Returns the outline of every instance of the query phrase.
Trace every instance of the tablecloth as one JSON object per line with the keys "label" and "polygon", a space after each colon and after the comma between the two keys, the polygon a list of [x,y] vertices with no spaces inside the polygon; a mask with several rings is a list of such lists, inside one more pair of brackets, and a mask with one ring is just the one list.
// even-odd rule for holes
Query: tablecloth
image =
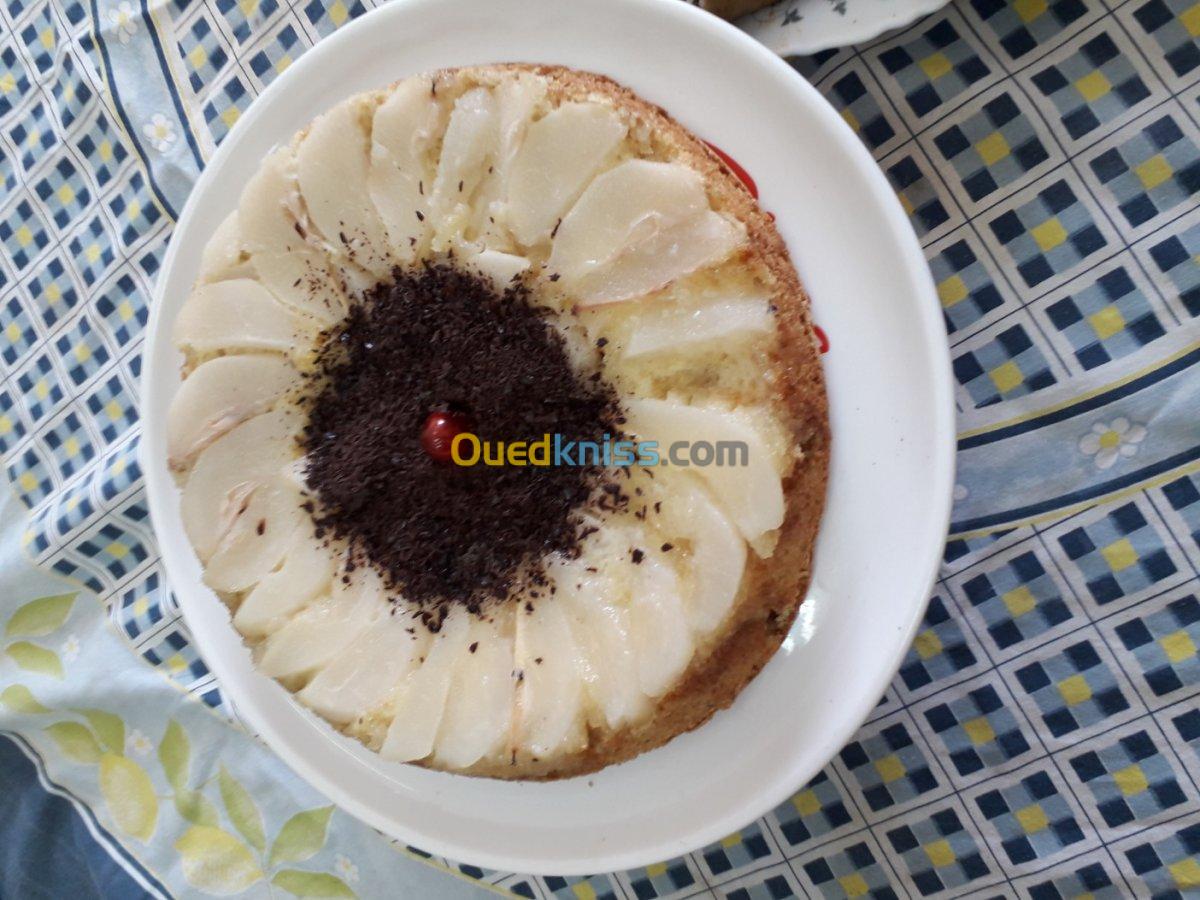
{"label": "tablecloth", "polygon": [[[959,471],[952,537],[921,632],[871,719],[821,774],[767,816],[709,848],[633,871],[576,878],[489,872],[394,845],[319,797],[241,728],[190,639],[158,559],[136,456],[139,426],[136,390],[150,294],[172,227],[198,171],[257,93],[308,47],[370,6],[360,0],[2,0],[0,13],[0,443],[8,487],[0,501],[0,896],[449,896],[496,891],[528,897],[916,897],[1200,897],[1200,399],[1200,4],[1185,0],[959,0],[902,32],[856,47],[788,60],[834,104],[886,171],[925,248],[946,318],[960,418]],[[758,16],[777,29],[802,27],[803,8],[787,1]]]}

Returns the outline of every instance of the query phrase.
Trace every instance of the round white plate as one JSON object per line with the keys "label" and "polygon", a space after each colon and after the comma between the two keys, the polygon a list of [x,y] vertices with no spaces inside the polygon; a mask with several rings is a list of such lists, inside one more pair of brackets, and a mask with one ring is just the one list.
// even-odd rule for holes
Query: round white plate
{"label": "round white plate", "polygon": [[[200,651],[242,717],[291,767],[346,810],[390,835],[438,854],[497,869],[562,874],[615,870],[663,860],[721,838],[770,809],[819,771],[866,717],[891,679],[921,618],[948,524],[954,445],[950,368],[939,304],[919,245],[888,183],[838,114],[782,61],[738,30],[684,3],[650,0],[396,0],[348,25],[308,52],[257,99],[205,169],[180,218],[160,276],[146,355],[142,457],[153,518],[170,579]],[[608,74],[628,85],[739,160],[760,184],[764,206],[775,213],[833,348],[826,358],[835,456],[812,588],[786,645],[729,710],[661,749],[587,777],[542,784],[473,779],[385,762],[306,712],[273,682],[255,672],[221,602],[204,586],[179,518],[179,497],[165,464],[165,412],[179,381],[179,358],[169,341],[172,325],[198,270],[201,249],[269,148],[348,95],[435,67],[514,60],[563,64]]]}
{"label": "round white plate", "polygon": [[823,50],[869,41],[888,31],[904,27],[945,5],[949,0],[781,0],[775,4],[741,18],[736,24],[778,54],[786,56],[813,54]]}

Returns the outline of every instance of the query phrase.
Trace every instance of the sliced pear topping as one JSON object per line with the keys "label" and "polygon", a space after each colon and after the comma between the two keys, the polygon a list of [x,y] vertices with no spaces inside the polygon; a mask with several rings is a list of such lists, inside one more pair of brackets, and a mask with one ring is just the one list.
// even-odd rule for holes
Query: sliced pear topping
{"label": "sliced pear topping", "polygon": [[204,356],[222,350],[243,351],[272,351],[299,355],[310,348],[320,328],[316,320],[298,313],[282,304],[258,281],[245,278],[235,278],[195,287],[176,318],[172,335],[173,344],[183,350]]}
{"label": "sliced pear topping", "polygon": [[657,479],[666,492],[654,522],[657,532],[675,546],[671,552],[687,557],[685,592],[688,598],[688,616],[693,629],[699,636],[708,636],[720,626],[733,606],[742,580],[747,554],[745,539],[719,507],[698,478],[678,470],[662,470]]}
{"label": "sliced pear topping", "polygon": [[552,597],[535,603],[532,613],[521,609],[516,618],[515,667],[517,678],[514,736],[515,749],[539,758],[574,752],[587,746],[583,683],[579,663],[579,655],[563,606]]}
{"label": "sliced pear topping", "polygon": [[294,533],[280,567],[262,578],[241,602],[233,618],[233,624],[241,634],[249,638],[258,638],[275,631],[284,624],[289,616],[306,606],[319,595],[328,591],[334,573],[335,561],[330,550],[315,539],[306,523]]}
{"label": "sliced pear topping", "polygon": [[710,210],[702,176],[684,165],[631,159],[595,178],[559,226],[548,265],[564,279],[564,287],[587,305],[628,299],[661,288],[676,278],[725,258],[744,237],[741,226]]}
{"label": "sliced pear topping", "polygon": [[379,277],[385,277],[391,270],[388,235],[368,191],[368,175],[371,151],[371,137],[367,129],[373,113],[368,96],[360,95],[343,102],[314,120],[296,149],[297,181],[310,219],[335,254]]}
{"label": "sliced pear topping", "polygon": [[378,710],[387,703],[407,676],[416,668],[429,643],[429,631],[414,624],[410,614],[413,609],[402,601],[388,600],[382,584],[372,571],[362,589],[376,591],[385,603],[400,603],[394,614],[382,617],[317,674],[297,696],[301,701],[335,724],[344,724]]}
{"label": "sliced pear topping", "polygon": [[201,560],[206,561],[213,554],[221,540],[244,510],[254,492],[278,478],[286,466],[290,465],[296,454],[295,439],[299,426],[299,416],[291,408],[278,408],[248,420],[216,440],[200,453],[188,477],[181,496],[181,515],[186,533]]}
{"label": "sliced pear topping", "polygon": [[380,595],[364,589],[361,580],[353,580],[349,586],[334,578],[332,593],[304,608],[265,641],[258,664],[261,671],[274,678],[289,678],[306,676],[331,663],[389,614],[391,608]]}
{"label": "sliced pear topping", "polygon": [[[402,682],[396,694],[393,708],[394,716],[379,753],[385,758],[400,761],[422,760],[431,754],[446,707],[448,695],[456,664],[469,653],[470,615],[464,607],[454,607],[447,615],[438,632],[431,637],[422,661]],[[416,628],[425,627],[417,623]]]}
{"label": "sliced pear topping", "polygon": [[308,241],[310,225],[303,210],[296,178],[296,160],[289,147],[280,147],[269,155],[244,189],[239,202],[238,219],[244,248],[256,273],[267,288],[285,304],[328,325],[339,321],[346,312],[346,299],[340,275],[330,265],[324,253]]}
{"label": "sliced pear topping", "polygon": [[643,692],[651,697],[661,697],[671,688],[683,673],[694,652],[694,646],[678,579],[674,571],[650,553],[646,553],[636,570],[629,610],[632,638],[640,686]]}
{"label": "sliced pear topping", "polygon": [[472,617],[466,654],[459,657],[452,679],[446,707],[434,748],[434,760],[442,765],[458,769],[467,768],[482,759],[499,757],[504,751],[510,734],[514,700],[513,647],[514,609],[499,608],[485,618]]}
{"label": "sliced pear topping", "polygon": [[202,253],[199,282],[217,282],[225,279],[244,277],[246,273],[252,271],[244,254],[242,244],[237,212],[235,209],[223,220],[205,246]]}
{"label": "sliced pear topping", "polygon": [[173,468],[183,468],[197,452],[242,422],[269,409],[297,380],[297,372],[283,357],[272,355],[239,355],[215,358],[203,363],[188,376],[173,398],[167,416],[168,456]]}
{"label": "sliced pear topping", "polygon": [[643,440],[658,441],[659,453],[665,453],[675,441],[703,442],[730,447],[745,445],[747,465],[712,465],[692,468],[692,472],[704,480],[718,503],[729,516],[747,540],[752,542],[766,533],[780,527],[784,516],[784,499],[780,477],[773,465],[769,449],[764,438],[741,418],[725,412],[656,399],[630,399],[625,401],[627,430]]}
{"label": "sliced pear topping", "polygon": [[768,333],[772,330],[773,324],[768,300],[764,297],[732,297],[709,302],[697,307],[671,309],[659,312],[649,312],[639,319],[623,352],[625,357],[634,358],[660,352],[692,347],[715,341],[721,341],[722,345],[745,336]]}
{"label": "sliced pear topping", "polygon": [[585,544],[580,558],[570,560],[560,558],[548,567],[548,574],[556,588],[553,602],[562,604],[579,654],[579,666],[589,707],[589,720],[594,726],[614,728],[639,718],[648,711],[649,703],[640,685],[628,611],[629,587],[619,573],[612,573],[615,557],[604,552],[606,541],[596,540]]}
{"label": "sliced pear topping", "polygon": [[524,140],[514,157],[508,177],[506,219],[514,235],[522,245],[529,246],[548,239],[557,222],[625,136],[627,128],[614,110],[605,104],[589,103],[563,103],[529,126]]}
{"label": "sliced pear topping", "polygon": [[204,582],[215,590],[227,592],[240,592],[253,587],[279,564],[298,529],[307,526],[307,521],[300,509],[301,497],[283,478],[276,478],[253,491],[233,523],[225,532],[205,567]]}
{"label": "sliced pear topping", "polygon": [[491,92],[484,88],[473,88],[457,99],[443,138],[440,158],[429,204],[430,219],[434,230],[434,250],[444,250],[453,245],[463,235],[471,216],[471,197],[485,175],[487,167],[496,156],[499,141],[497,104]]}
{"label": "sliced pear topping", "polygon": [[524,257],[494,250],[486,249],[466,257],[464,261],[467,266],[474,269],[489,279],[498,292],[504,292],[519,275],[530,267],[530,261]]}
{"label": "sliced pear topping", "polygon": [[433,142],[442,129],[442,108],[432,96],[429,79],[413,77],[400,82],[374,113],[370,165],[367,178],[367,188],[375,207],[387,230],[392,256],[399,262],[410,262],[423,250],[430,228],[428,197],[433,185],[434,168],[428,159]]}

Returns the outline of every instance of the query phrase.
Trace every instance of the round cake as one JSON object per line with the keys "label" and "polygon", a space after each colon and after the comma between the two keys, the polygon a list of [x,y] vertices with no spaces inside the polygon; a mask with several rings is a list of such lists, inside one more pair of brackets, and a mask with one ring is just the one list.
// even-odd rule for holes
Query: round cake
{"label": "round cake", "polygon": [[260,671],[282,683],[303,705],[386,758],[461,773],[503,778],[556,778],[593,771],[663,744],[727,707],[781,645],[807,589],[829,465],[827,407],[808,303],[771,216],[759,208],[752,181],[729,159],[631,92],[602,76],[551,66],[499,65],[438,71],[353,97],[320,116],[265,158],[204,250],[199,278],[173,325],[184,378],[167,415],[169,463],[179,482],[183,523],[210,587],[224,600]]}

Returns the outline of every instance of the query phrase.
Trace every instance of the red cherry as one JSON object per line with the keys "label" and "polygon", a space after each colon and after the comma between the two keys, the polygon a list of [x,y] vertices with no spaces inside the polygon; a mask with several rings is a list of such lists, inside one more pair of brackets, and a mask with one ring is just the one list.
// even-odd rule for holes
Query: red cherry
{"label": "red cherry", "polygon": [[733,173],[745,186],[753,197],[758,200],[759,194],[756,184],[749,174],[731,157],[714,144],[706,141],[707,146],[720,158]]}
{"label": "red cherry", "polygon": [[452,443],[457,435],[469,430],[470,424],[466,416],[456,412],[436,411],[429,414],[425,421],[420,434],[420,443],[425,452],[436,462],[446,462],[451,459]]}

